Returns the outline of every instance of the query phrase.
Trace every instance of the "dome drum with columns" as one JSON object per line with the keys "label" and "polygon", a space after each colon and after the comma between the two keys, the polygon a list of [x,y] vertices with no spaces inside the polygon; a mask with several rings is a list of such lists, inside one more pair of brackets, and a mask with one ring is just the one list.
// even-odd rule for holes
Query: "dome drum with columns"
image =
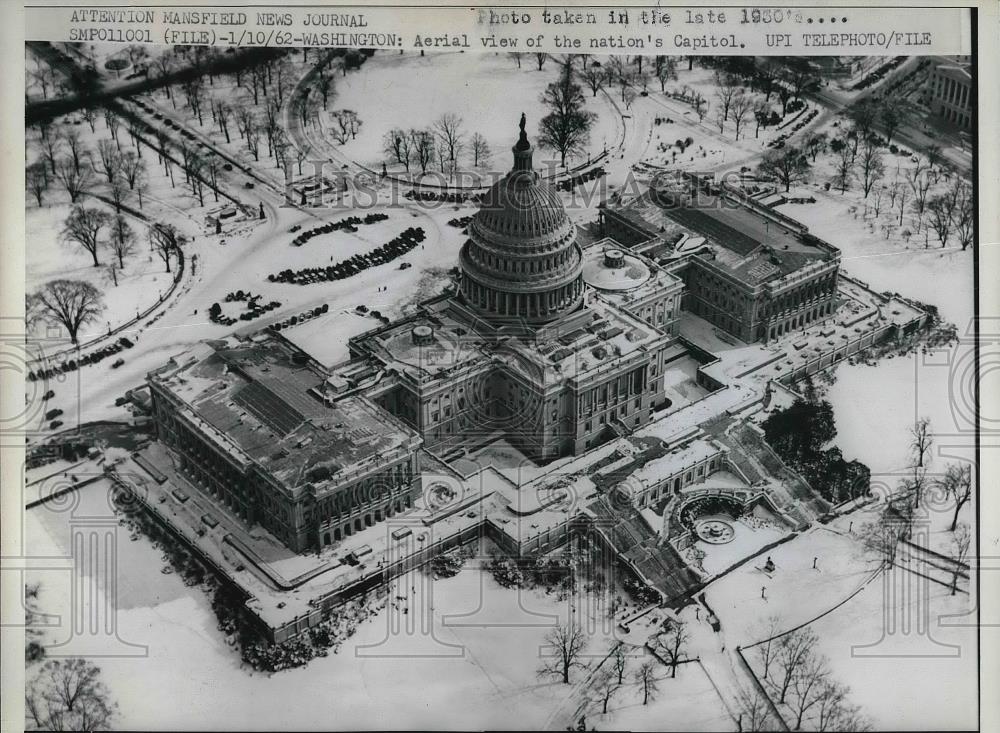
{"label": "dome drum with columns", "polygon": [[576,241],[575,227],[568,217],[556,191],[541,180],[532,167],[532,149],[525,131],[525,118],[522,113],[519,139],[513,148],[514,166],[510,173],[488,190],[469,228],[470,238],[463,247],[460,258],[462,296],[465,301],[486,318],[501,320],[520,320],[532,323],[546,323],[576,309],[582,303],[584,287],[582,276],[583,261],[582,252]]}

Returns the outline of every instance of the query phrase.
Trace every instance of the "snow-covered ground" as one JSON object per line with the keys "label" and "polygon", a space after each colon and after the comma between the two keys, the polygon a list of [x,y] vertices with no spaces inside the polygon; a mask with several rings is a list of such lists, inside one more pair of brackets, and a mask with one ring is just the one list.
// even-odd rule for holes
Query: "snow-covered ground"
{"label": "snow-covered ground", "polygon": [[[556,621],[569,613],[569,603],[540,592],[501,589],[487,573],[470,566],[454,578],[432,582],[420,572],[400,579],[389,595],[407,597],[362,624],[336,654],[313,660],[307,667],[266,676],[241,667],[238,653],[226,644],[206,596],[200,589],[186,587],[176,574],[161,574],[165,561],[143,536],[130,543],[127,531],[119,528],[116,541],[117,589],[114,618],[119,639],[136,646],[126,650],[101,638],[104,649],[139,654],[106,657],[97,661],[121,711],[115,727],[149,729],[166,725],[176,729],[249,727],[261,730],[297,729],[327,718],[332,727],[350,729],[448,728],[453,729],[521,727],[538,728],[550,724],[550,716],[571,716],[575,705],[562,706],[576,688],[536,676],[545,637]],[[49,642],[67,641],[74,602],[69,571],[32,571],[27,582],[42,582],[41,604],[46,613],[57,614],[62,621],[47,632]],[[44,508],[28,512],[26,519],[32,554],[65,557],[70,552],[68,512]],[[77,515],[107,516],[103,483],[81,491]],[[588,642],[588,664],[601,660],[610,643],[599,630]],[[669,685],[664,683],[663,705],[670,705]],[[683,708],[685,699],[674,696],[672,705]],[[573,683],[587,673],[581,669],[573,674]],[[704,694],[704,679],[692,687]],[[97,596],[93,612],[105,599]]]}
{"label": "snow-covered ground", "polygon": [[[484,136],[491,150],[493,170],[504,172],[509,168],[511,146],[517,141],[517,122],[522,111],[526,113],[528,138],[537,146],[540,117],[540,98],[547,85],[557,80],[562,67],[550,58],[539,72],[533,56],[525,55],[520,70],[515,60],[503,54],[433,53],[421,57],[415,52],[379,53],[367,60],[359,70],[337,80],[337,98],[330,105],[331,112],[343,109],[358,110],[364,124],[356,137],[341,147],[348,158],[375,169],[386,157],[383,148],[384,134],[393,129],[430,128],[442,114],[453,113],[461,117],[466,139],[476,132]],[[587,91],[588,110],[596,114],[587,152],[594,157],[618,142],[622,123],[617,111],[602,93],[594,97]],[[535,164],[540,165],[553,154],[542,151],[535,154]],[[462,159],[471,167],[471,153],[467,150]],[[473,100],[496,100],[496,104],[472,102]]]}
{"label": "snow-covered ground", "polygon": [[[877,576],[878,559],[863,550],[856,534],[863,522],[875,519],[871,509],[842,517],[828,526],[815,526],[798,537],[768,551],[777,568],[769,576],[759,569],[764,563],[751,562],[716,581],[706,589],[707,604],[720,616],[725,647],[747,646],[764,639],[775,630],[783,632],[808,623],[820,638],[820,651],[828,657],[836,680],[851,687],[850,699],[872,720],[875,728],[950,729],[975,726],[976,716],[975,674],[977,653],[975,628],[965,625],[971,606],[968,594],[949,595],[949,589],[933,582],[924,597],[914,576],[901,569]],[[744,654],[753,665],[758,654],[751,648]],[[773,631],[770,618],[776,619]]]}

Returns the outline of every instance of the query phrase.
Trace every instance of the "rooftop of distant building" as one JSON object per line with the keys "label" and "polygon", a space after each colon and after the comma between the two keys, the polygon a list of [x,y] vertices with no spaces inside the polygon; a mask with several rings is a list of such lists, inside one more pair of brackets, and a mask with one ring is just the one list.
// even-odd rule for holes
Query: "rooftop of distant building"
{"label": "rooftop of distant building", "polygon": [[832,259],[839,253],[836,248],[810,234],[805,226],[752,200],[732,187],[676,185],[653,189],[612,211],[649,236],[647,242],[641,249],[661,261],[693,253],[722,267],[744,282],[759,284],[783,277],[807,265]]}

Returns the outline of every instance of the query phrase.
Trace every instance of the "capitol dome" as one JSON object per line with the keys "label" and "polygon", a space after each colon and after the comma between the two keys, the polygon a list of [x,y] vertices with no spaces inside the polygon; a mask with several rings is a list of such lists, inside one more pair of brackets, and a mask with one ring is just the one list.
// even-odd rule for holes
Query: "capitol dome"
{"label": "capitol dome", "polygon": [[518,319],[533,323],[549,322],[576,308],[583,298],[582,253],[576,241],[575,225],[568,218],[557,192],[540,179],[532,167],[532,149],[525,132],[525,118],[522,114],[519,139],[514,148],[514,167],[508,174],[489,189],[483,197],[481,208],[469,224],[469,239],[463,247],[460,259],[462,275],[461,292],[465,301],[486,317],[501,319]]}

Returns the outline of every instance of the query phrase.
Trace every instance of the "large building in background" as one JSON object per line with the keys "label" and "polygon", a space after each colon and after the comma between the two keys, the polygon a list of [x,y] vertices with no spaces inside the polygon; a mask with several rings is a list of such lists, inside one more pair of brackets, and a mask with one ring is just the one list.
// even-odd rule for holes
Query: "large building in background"
{"label": "large building in background", "polygon": [[648,192],[627,204],[605,207],[601,217],[602,232],[633,251],[650,255],[684,283],[683,307],[744,342],[768,341],[832,317],[835,310],[841,251],[809,233],[806,227],[726,185],[683,175],[671,180],[660,180]]}
{"label": "large building in background", "polygon": [[931,67],[927,87],[933,112],[943,119],[965,130],[972,129],[973,97],[970,57],[935,57]]}

